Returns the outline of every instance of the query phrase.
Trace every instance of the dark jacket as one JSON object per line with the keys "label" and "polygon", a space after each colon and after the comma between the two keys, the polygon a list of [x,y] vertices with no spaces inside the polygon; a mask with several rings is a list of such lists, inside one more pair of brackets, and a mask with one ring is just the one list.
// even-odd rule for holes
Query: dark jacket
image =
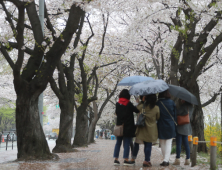
{"label": "dark jacket", "polygon": [[[177,115],[181,115],[183,116],[187,114],[188,114],[188,110],[189,110],[189,114],[190,120],[191,120],[194,109],[192,105],[190,104],[184,103],[186,104],[181,105],[177,110]],[[192,128],[190,123],[188,124],[182,125],[178,125],[177,128],[177,132],[182,135],[192,135]]]}
{"label": "dark jacket", "polygon": [[[157,103],[158,107],[159,105],[160,113],[160,119],[159,119],[157,124],[158,128],[158,135],[159,139],[171,139],[175,137],[176,137],[176,127],[175,123],[177,119],[176,118],[176,107],[174,102],[170,99],[159,99]],[[169,113],[170,111],[171,117],[168,112],[169,110]],[[165,107],[162,104],[162,103],[166,106]],[[166,109],[164,108],[166,107],[168,110],[168,111]],[[173,120],[172,118],[173,116]]]}
{"label": "dark jacket", "polygon": [[119,104],[117,101],[116,106],[117,123],[117,125],[121,125],[124,124],[123,135],[125,137],[135,137],[135,133],[136,129],[135,125],[133,112],[139,113],[139,111],[130,101],[126,106]]}

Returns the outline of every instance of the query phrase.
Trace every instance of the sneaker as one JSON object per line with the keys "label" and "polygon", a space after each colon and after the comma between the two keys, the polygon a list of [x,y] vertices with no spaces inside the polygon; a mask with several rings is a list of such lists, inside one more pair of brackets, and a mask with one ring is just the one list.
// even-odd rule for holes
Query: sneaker
{"label": "sneaker", "polygon": [[160,165],[161,166],[169,166],[169,162],[167,162],[163,161]]}
{"label": "sneaker", "polygon": [[129,161],[134,164],[135,164],[135,161],[131,161],[133,160]]}
{"label": "sneaker", "polygon": [[152,166],[151,162],[144,161],[143,163],[143,167],[152,167]]}
{"label": "sneaker", "polygon": [[176,158],[174,163],[172,164],[175,165],[180,165],[180,159],[178,158]]}
{"label": "sneaker", "polygon": [[135,164],[135,160],[133,164],[133,160],[132,162],[130,161],[128,161],[124,160],[124,165],[127,166],[133,166]]}
{"label": "sneaker", "polygon": [[114,165],[119,166],[120,164],[121,163],[117,160],[114,160]]}
{"label": "sneaker", "polygon": [[190,165],[190,159],[185,159],[185,161],[184,165]]}

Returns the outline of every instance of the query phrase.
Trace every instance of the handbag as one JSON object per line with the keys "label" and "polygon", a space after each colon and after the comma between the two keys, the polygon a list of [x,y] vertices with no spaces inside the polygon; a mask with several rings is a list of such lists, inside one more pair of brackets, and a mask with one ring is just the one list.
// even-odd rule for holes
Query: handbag
{"label": "handbag", "polygon": [[162,102],[160,100],[161,103],[167,111],[171,117],[177,127],[177,124],[172,116],[168,110]]}
{"label": "handbag", "polygon": [[190,122],[189,113],[189,109],[188,112],[186,115],[178,115],[177,117],[177,121],[178,125],[180,125],[189,124]]}
{"label": "handbag", "polygon": [[145,125],[145,102],[143,105],[142,111],[139,116],[136,124],[137,127],[144,127]]}
{"label": "handbag", "polygon": [[115,125],[113,134],[118,137],[124,136],[123,135],[123,128],[124,124],[122,125]]}

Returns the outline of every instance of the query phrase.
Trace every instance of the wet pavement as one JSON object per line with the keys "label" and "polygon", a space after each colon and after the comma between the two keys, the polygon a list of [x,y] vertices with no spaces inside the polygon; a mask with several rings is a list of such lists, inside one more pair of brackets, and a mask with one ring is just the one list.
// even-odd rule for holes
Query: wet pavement
{"label": "wet pavement", "polygon": [[[143,168],[142,165],[144,159],[143,146],[144,145],[140,145],[140,150],[136,162],[135,166],[123,166],[123,147],[121,147],[120,156],[119,160],[121,164],[120,166],[113,166],[114,157],[113,159],[113,153],[115,142],[115,140],[96,139],[96,143],[91,144],[87,147],[77,148],[78,152],[70,153],[61,153],[57,155],[61,158],[57,161],[47,161],[17,162],[7,162],[12,161],[16,158],[17,150],[10,151],[0,152],[0,154],[4,154],[6,156],[0,155],[0,169],[3,170],[63,170],[175,170],[196,169],[194,170],[200,169],[202,170],[209,169],[209,165],[201,165],[193,167],[188,166],[184,166],[183,163],[184,159],[180,160],[182,161],[181,166],[175,166],[171,165],[168,167],[162,167],[158,165],[163,161],[160,149],[158,146],[153,146],[152,151],[151,162],[153,166],[150,168]],[[175,155],[171,155],[170,163],[172,164],[175,158]],[[52,149],[54,142],[49,142],[50,149]],[[1,159],[6,158],[3,160]]]}

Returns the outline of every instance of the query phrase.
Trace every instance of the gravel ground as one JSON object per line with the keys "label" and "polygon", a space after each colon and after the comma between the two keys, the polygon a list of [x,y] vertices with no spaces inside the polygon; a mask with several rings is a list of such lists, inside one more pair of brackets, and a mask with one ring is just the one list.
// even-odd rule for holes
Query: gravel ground
{"label": "gravel ground", "polygon": [[[120,166],[114,166],[113,163],[114,160],[113,155],[115,140],[96,139],[96,143],[91,144],[87,147],[77,148],[78,152],[70,153],[64,153],[58,154],[61,160],[57,161],[47,161],[41,162],[43,161],[21,162],[6,162],[0,163],[0,169],[3,170],[9,170],[7,169],[14,170],[149,170],[184,170],[193,169],[197,170],[202,169],[200,170],[205,170],[209,169],[209,165],[204,164],[193,167],[188,166],[184,166],[184,158],[181,159],[181,166],[175,166],[171,165],[168,167],[162,167],[158,165],[163,161],[160,148],[159,149],[157,145],[152,147],[152,151],[151,162],[153,166],[150,168],[143,168],[142,165],[144,158],[143,145],[140,146],[140,150],[137,158],[135,166],[130,167],[128,166],[123,166],[123,157],[122,159],[123,151],[123,147],[121,147],[120,156],[119,160],[121,164]],[[172,164],[175,158],[175,154],[172,154],[170,160],[170,164]],[[6,155],[5,160],[9,160]],[[11,159],[15,158],[11,154]],[[0,162],[2,162],[1,157],[0,158]],[[10,155],[8,152],[8,158]]]}

